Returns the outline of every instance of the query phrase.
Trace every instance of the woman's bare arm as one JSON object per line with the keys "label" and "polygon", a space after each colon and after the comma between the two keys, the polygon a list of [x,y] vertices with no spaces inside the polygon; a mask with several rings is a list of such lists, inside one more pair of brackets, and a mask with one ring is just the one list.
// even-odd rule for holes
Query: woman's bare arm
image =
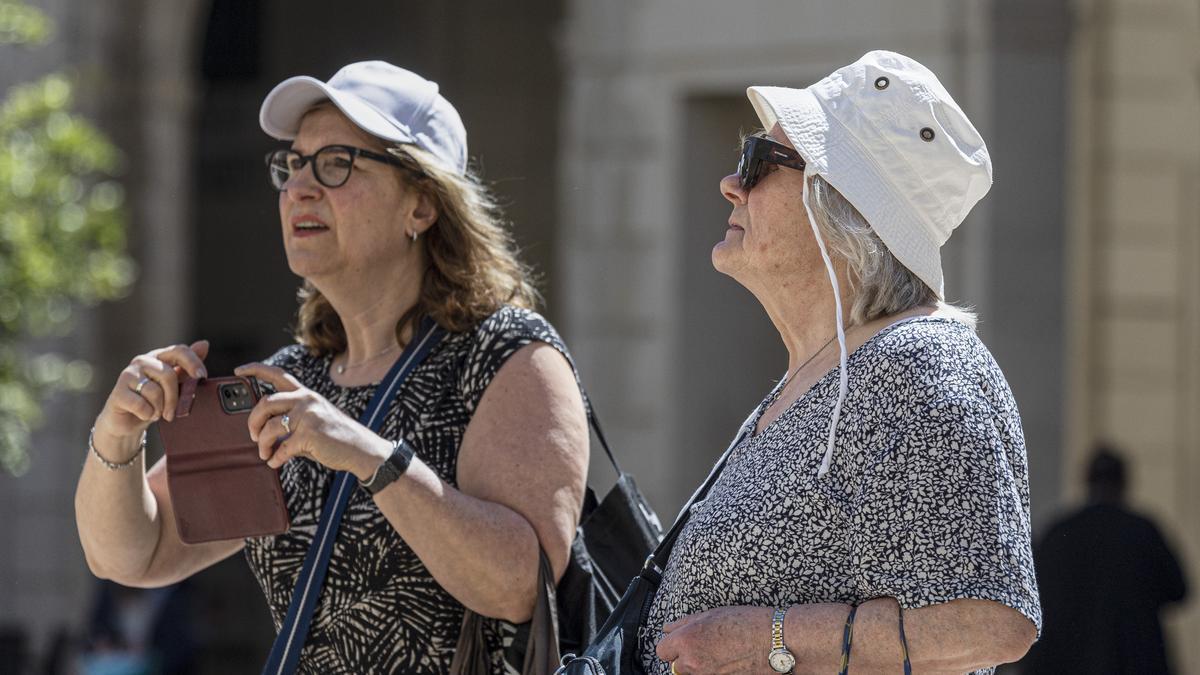
{"label": "woman's bare arm", "polygon": [[[372,497],[384,516],[420,559],[437,582],[463,604],[482,615],[520,622],[530,618],[535,596],[540,541],[557,575],[565,570],[585,488],[588,453],[587,426],[579,390],[568,361],[552,347],[539,341],[521,348],[504,363],[487,387],[465,431],[457,459],[457,487],[450,485],[418,457],[413,459],[404,474]],[[278,368],[250,363],[235,370],[239,375],[252,375],[275,386],[277,392],[260,401],[247,419],[251,433],[269,466],[277,467],[302,455],[329,468],[352,472],[360,481],[368,480],[392,451],[392,444],[352,419]],[[283,428],[282,416],[289,415],[290,429]]]}
{"label": "woman's bare arm", "polygon": [[175,526],[173,510],[166,482],[165,463],[161,460],[146,473],[141,462],[113,472],[89,458],[81,475],[75,499],[77,525],[88,566],[94,575],[133,587],[159,587],[179,581],[241,550],[245,543],[241,539],[192,545],[182,543]]}
{"label": "woman's bare arm", "polygon": [[[89,454],[83,465],[75,496],[76,523],[86,560],[93,574],[129,586],[145,587],[166,585],[182,579],[242,549],[242,539],[193,546],[184,544],[176,531],[163,460],[146,473],[143,455],[131,464],[112,471]],[[111,463],[122,464],[139,453],[141,436],[154,421],[172,416],[177,399],[179,371],[198,377],[204,372],[202,360],[207,353],[208,343],[201,341],[190,346],[178,345],[135,357],[127,368],[123,370],[96,421],[94,440],[95,451]],[[135,391],[144,376],[141,392]]]}
{"label": "woman's bare arm", "polygon": [[[904,611],[905,629],[913,673],[962,673],[1019,660],[1034,642],[1037,633],[1034,624],[1016,610],[994,601],[962,599]],[[771,645],[772,607],[723,607],[685,617],[664,627],[665,635],[655,650],[660,659],[676,662],[677,672],[693,675],[709,673],[769,673],[767,658]],[[796,659],[795,673],[799,675],[831,673],[840,671],[844,630],[850,606],[843,603],[795,605],[787,611],[784,634],[785,643]],[[850,673],[902,672],[902,653],[898,627],[898,604],[894,598],[881,598],[862,603],[856,614],[850,658]]]}
{"label": "woman's bare arm", "polygon": [[[424,563],[438,583],[468,607],[483,615],[519,622],[529,619],[536,595],[539,542],[545,550],[557,578],[566,569],[585,488],[588,459],[588,430],[580,393],[571,368],[563,356],[546,343],[534,343],[521,348],[506,361],[487,388],[464,435],[457,466],[458,490],[441,480],[428,466],[416,459],[402,478],[374,497],[381,511]],[[359,471],[363,478],[375,470],[373,465]]]}

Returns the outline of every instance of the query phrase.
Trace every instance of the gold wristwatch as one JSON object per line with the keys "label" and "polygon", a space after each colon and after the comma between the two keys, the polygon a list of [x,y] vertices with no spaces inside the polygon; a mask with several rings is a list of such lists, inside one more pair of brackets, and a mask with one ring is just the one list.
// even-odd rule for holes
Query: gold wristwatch
{"label": "gold wristwatch", "polygon": [[784,643],[784,621],[787,612],[787,608],[777,608],[774,612],[772,626],[772,648],[768,655],[768,660],[771,667],[776,673],[792,673],[796,662],[795,657],[789,652]]}

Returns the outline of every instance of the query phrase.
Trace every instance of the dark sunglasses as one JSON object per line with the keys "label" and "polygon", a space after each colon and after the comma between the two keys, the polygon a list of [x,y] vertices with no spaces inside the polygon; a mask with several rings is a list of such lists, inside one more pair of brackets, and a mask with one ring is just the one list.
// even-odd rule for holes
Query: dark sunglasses
{"label": "dark sunglasses", "polygon": [[287,182],[307,165],[312,164],[314,176],[319,183],[328,188],[336,188],[346,184],[351,174],[355,159],[359,157],[396,166],[415,174],[420,173],[394,156],[346,145],[328,145],[309,155],[303,155],[291,149],[281,149],[268,153],[265,158],[271,184],[277,191],[283,191]]}
{"label": "dark sunglasses", "polygon": [[751,190],[763,175],[763,164],[768,163],[804,171],[805,163],[797,151],[773,140],[760,136],[750,136],[745,139],[737,171],[741,187],[745,190]]}

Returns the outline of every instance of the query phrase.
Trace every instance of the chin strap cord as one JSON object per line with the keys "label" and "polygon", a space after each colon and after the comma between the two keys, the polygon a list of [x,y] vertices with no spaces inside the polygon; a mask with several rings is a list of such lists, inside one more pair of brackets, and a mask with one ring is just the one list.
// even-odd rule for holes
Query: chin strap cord
{"label": "chin strap cord", "polygon": [[830,424],[826,450],[818,471],[818,478],[824,476],[829,470],[834,450],[836,430],[843,404],[848,394],[848,377],[847,362],[848,358],[844,328],[843,311],[838,280],[833,266],[809,203],[809,190],[810,174],[806,172],[803,184],[802,201],[831,283],[835,302],[836,326],[836,333],[839,345],[839,389]]}

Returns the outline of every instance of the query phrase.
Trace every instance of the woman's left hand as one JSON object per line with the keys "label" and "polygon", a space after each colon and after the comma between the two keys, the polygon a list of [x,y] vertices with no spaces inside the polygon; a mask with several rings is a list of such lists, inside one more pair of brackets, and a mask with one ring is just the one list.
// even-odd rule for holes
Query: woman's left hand
{"label": "woman's left hand", "polygon": [[665,635],[656,647],[656,654],[661,660],[674,664],[674,671],[682,675],[698,675],[770,672],[767,656],[771,645],[771,629],[773,609],[764,607],[737,606],[717,608],[695,614],[687,615],[663,626]]}
{"label": "woman's left hand", "polygon": [[258,444],[261,457],[273,468],[278,468],[294,457],[305,456],[331,469],[350,471],[361,479],[368,478],[370,474],[391,452],[391,444],[345,414],[323,397],[302,385],[298,380],[280,368],[252,362],[236,369],[234,374],[245,377],[255,377],[274,386],[276,393],[263,397],[250,413],[248,422],[251,438]]}

